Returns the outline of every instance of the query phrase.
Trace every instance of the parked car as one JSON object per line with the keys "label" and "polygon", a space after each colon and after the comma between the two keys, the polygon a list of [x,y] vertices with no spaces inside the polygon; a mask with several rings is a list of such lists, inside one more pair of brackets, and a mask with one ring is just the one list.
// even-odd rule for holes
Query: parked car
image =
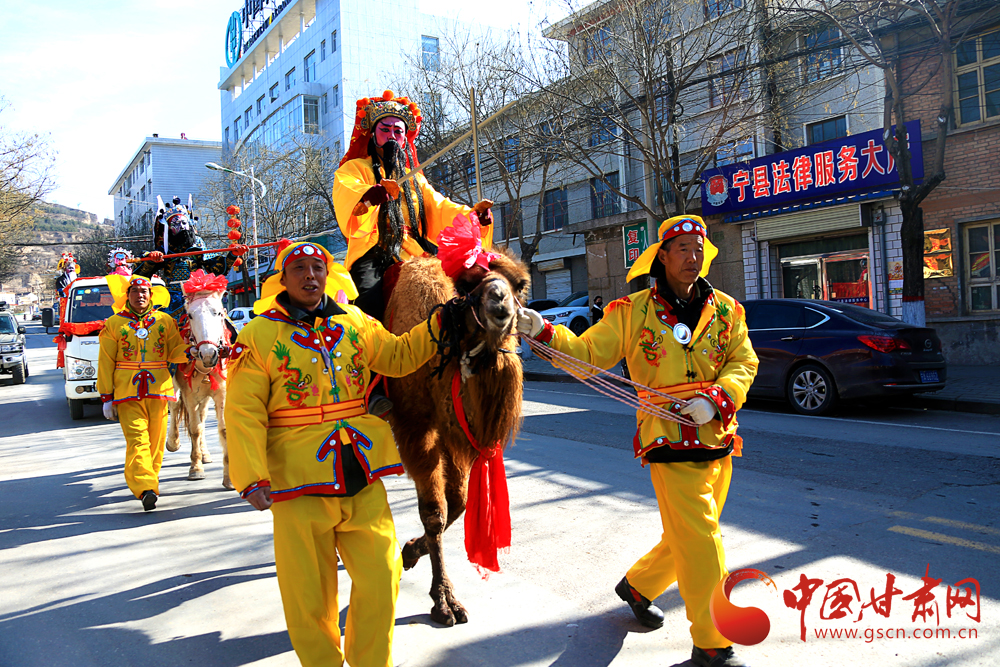
{"label": "parked car", "polygon": [[526,307],[539,312],[557,307],[559,305],[559,301],[552,299],[536,299],[527,302]]}
{"label": "parked car", "polygon": [[251,320],[256,317],[252,307],[238,307],[229,311],[229,317],[237,332],[241,331],[244,326]]}
{"label": "parked car", "polygon": [[946,366],[939,338],[932,328],[914,327],[895,318],[863,307],[821,300],[787,299],[764,299],[745,302],[749,335],[760,362],[757,376],[750,390],[750,396],[785,398],[798,413],[810,415],[829,413],[840,400],[908,395],[942,389],[946,382]]}
{"label": "parked car", "polygon": [[0,373],[11,375],[15,385],[23,384],[29,373],[25,351],[25,327],[18,325],[15,317],[9,311],[1,311],[0,316]]}
{"label": "parked car", "polygon": [[554,325],[559,324],[566,326],[577,335],[582,334],[590,325],[590,317],[589,296],[587,292],[583,291],[574,293],[567,297],[556,306],[539,312],[542,317]]}

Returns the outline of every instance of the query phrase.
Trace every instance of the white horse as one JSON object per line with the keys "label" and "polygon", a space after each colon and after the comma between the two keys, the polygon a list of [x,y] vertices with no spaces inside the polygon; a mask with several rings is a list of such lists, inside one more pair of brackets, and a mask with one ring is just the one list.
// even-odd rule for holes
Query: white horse
{"label": "white horse", "polygon": [[[230,333],[225,324],[225,309],[221,299],[225,286],[223,277],[221,289],[189,291],[188,287],[197,288],[198,284],[193,282],[201,271],[196,271],[191,281],[184,283],[186,319],[181,325],[181,333],[191,346],[192,361],[178,366],[175,378],[175,394],[178,400],[170,407],[170,419],[166,448],[172,452],[180,449],[179,432],[180,421],[185,421],[191,442],[191,463],[188,480],[205,479],[203,464],[212,460],[205,443],[204,430],[209,401],[214,401],[219,441],[223,454],[223,486],[228,489],[234,489],[229,476],[229,465],[224,408],[226,393],[226,362],[230,347]],[[211,274],[202,274],[214,279],[213,288],[219,286],[219,279]]]}

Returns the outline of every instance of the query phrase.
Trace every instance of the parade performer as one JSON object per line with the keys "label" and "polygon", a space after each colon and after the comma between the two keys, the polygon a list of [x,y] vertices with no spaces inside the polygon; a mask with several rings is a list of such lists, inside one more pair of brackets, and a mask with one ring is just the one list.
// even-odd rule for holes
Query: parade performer
{"label": "parade performer", "polygon": [[380,97],[358,99],[354,128],[349,146],[335,175],[332,193],[337,220],[348,243],[346,264],[360,293],[356,303],[363,311],[381,320],[387,295],[383,294],[382,279],[387,270],[397,262],[426,253],[435,254],[438,235],[460,215],[467,216],[480,226],[484,248],[492,248],[492,200],[482,200],[471,208],[451,201],[433,189],[421,172],[399,186],[397,180],[418,167],[415,144],[422,122],[420,109],[406,97],[394,97],[393,91],[385,91]]}
{"label": "parade performer", "polygon": [[56,290],[60,297],[65,297],[64,290],[70,284],[78,277],[80,267],[76,262],[71,252],[63,252],[57,265],[56,284]]}
{"label": "parade performer", "polygon": [[166,282],[170,296],[170,302],[166,309],[169,314],[177,316],[184,306],[182,283],[188,279],[193,271],[201,269],[208,273],[225,276],[239,257],[237,252],[220,249],[219,254],[164,258],[164,254],[170,254],[206,250],[205,242],[198,236],[193,224],[190,208],[183,205],[179,197],[174,197],[170,206],[165,206],[158,195],[158,213],[154,223],[154,250],[143,255],[152,261],[140,262],[134,270],[134,274],[149,277],[157,274]]}
{"label": "parade performer", "polygon": [[[562,352],[607,370],[625,356],[632,380],[689,402],[685,408],[675,403],[670,409],[692,418],[698,429],[638,412],[634,448],[635,457],[648,464],[662,519],[662,540],[635,563],[615,589],[643,625],[656,628],[663,624],[663,613],[651,603],[676,581],[685,604],[694,645],[692,661],[701,667],[745,666],[712,622],[709,606],[712,590],[727,574],[718,520],[729,488],[733,456],[740,456],[742,440],[737,434],[736,411],[742,406],[759,364],[747,333],[744,309],[735,299],[713,288],[704,277],[717,251],[707,238],[703,221],[697,216],[678,216],[663,222],[659,229],[660,242],[647,249],[631,268],[626,280],[648,273],[656,280],[654,287],[608,303],[602,320],[579,337],[563,326],[552,326],[533,310],[519,309],[518,330]],[[665,402],[642,391],[639,396],[661,405]]]}
{"label": "parade performer", "polygon": [[120,421],[127,445],[124,474],[129,488],[147,512],[155,507],[159,494],[159,473],[164,452],[168,412],[167,401],[175,401],[173,384],[168,364],[186,361],[187,346],[180,336],[175,322],[170,316],[156,309],[167,304],[169,296],[162,286],[153,286],[147,277],[110,275],[108,282],[116,301],[113,307],[115,314],[108,318],[99,336],[100,348],[97,383],[106,419]]}
{"label": "parade performer", "polygon": [[[392,667],[391,650],[401,558],[382,476],[404,474],[388,423],[366,412],[365,399],[369,371],[395,377],[411,373],[433,356],[437,349],[431,338],[442,340],[437,316],[397,338],[384,329],[380,323],[346,301],[358,295],[348,273],[321,245],[302,241],[281,249],[275,263],[279,272],[266,280],[254,311],[259,315],[243,328],[231,353],[225,415],[228,428],[231,479],[243,497],[259,510],[271,508],[274,516],[274,547],[278,580],[289,635],[302,665],[342,665],[345,658],[352,667]],[[338,552],[353,582],[343,651],[338,624]]]}

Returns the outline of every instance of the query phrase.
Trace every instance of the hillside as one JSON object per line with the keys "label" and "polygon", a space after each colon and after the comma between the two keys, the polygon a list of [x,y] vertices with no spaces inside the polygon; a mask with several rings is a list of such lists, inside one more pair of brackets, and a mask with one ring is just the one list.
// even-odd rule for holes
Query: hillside
{"label": "hillside", "polygon": [[73,233],[90,231],[98,225],[99,221],[98,215],[56,204],[44,202],[35,208],[34,227],[37,232],[49,231],[54,232]]}

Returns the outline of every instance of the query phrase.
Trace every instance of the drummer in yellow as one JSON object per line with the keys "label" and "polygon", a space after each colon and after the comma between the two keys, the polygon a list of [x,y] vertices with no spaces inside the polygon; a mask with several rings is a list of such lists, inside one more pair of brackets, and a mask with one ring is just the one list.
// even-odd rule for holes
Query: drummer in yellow
{"label": "drummer in yellow", "polygon": [[[736,418],[754,378],[759,363],[749,340],[743,307],[733,298],[713,288],[704,277],[717,251],[707,238],[704,223],[698,216],[678,216],[661,223],[658,240],[635,263],[626,280],[648,273],[656,280],[652,288],[613,301],[607,306],[603,319],[579,337],[563,326],[553,326],[534,311],[523,309],[518,314],[518,330],[576,358],[608,370],[625,356],[632,380],[686,401],[687,405],[671,404],[669,409],[692,418],[697,428],[638,412],[633,444],[635,457],[648,464],[661,515],[662,536],[658,544],[634,564],[615,589],[644,626],[662,627],[664,614],[651,603],[676,581],[684,600],[693,640],[692,662],[700,667],[736,667],[745,665],[712,622],[709,606],[712,590],[727,574],[719,522],[732,474],[731,457],[742,453]],[[640,391],[640,396],[663,406],[665,402]]]}
{"label": "drummer in yellow", "polygon": [[484,248],[489,249],[493,240],[491,200],[482,200],[471,208],[451,201],[434,190],[421,172],[401,185],[397,182],[408,172],[418,168],[415,144],[422,122],[420,108],[406,97],[394,97],[393,91],[386,91],[380,96],[358,100],[354,128],[348,149],[335,174],[332,195],[337,219],[349,246],[345,263],[360,293],[355,303],[365,312],[381,320],[384,309],[382,277],[393,264],[425,253],[436,254],[436,242],[441,231],[452,224],[457,215],[466,216],[480,225]]}
{"label": "drummer in yellow", "polygon": [[140,276],[107,276],[115,298],[115,314],[108,318],[99,336],[100,348],[97,386],[104,405],[105,418],[120,422],[127,443],[124,474],[129,488],[147,512],[155,507],[159,494],[159,473],[164,452],[168,413],[168,401],[175,400],[169,364],[187,361],[186,346],[172,317],[155,309],[169,303],[169,296],[162,286],[153,286],[148,278]]}
{"label": "drummer in yellow", "polygon": [[[347,272],[319,245],[303,241],[284,248],[275,260],[280,272],[268,279],[254,311],[259,314],[241,332],[232,353],[225,412],[228,427],[231,478],[243,497],[259,510],[272,509],[276,568],[289,636],[303,666],[343,665],[345,658],[352,667],[390,667],[396,601],[402,562],[382,476],[404,473],[388,424],[365,411],[368,370],[395,377],[413,372],[437,352],[429,334],[441,335],[437,316],[399,337],[390,334],[380,323],[345,301],[357,294]],[[353,583],[343,649],[339,638],[338,552]]]}

